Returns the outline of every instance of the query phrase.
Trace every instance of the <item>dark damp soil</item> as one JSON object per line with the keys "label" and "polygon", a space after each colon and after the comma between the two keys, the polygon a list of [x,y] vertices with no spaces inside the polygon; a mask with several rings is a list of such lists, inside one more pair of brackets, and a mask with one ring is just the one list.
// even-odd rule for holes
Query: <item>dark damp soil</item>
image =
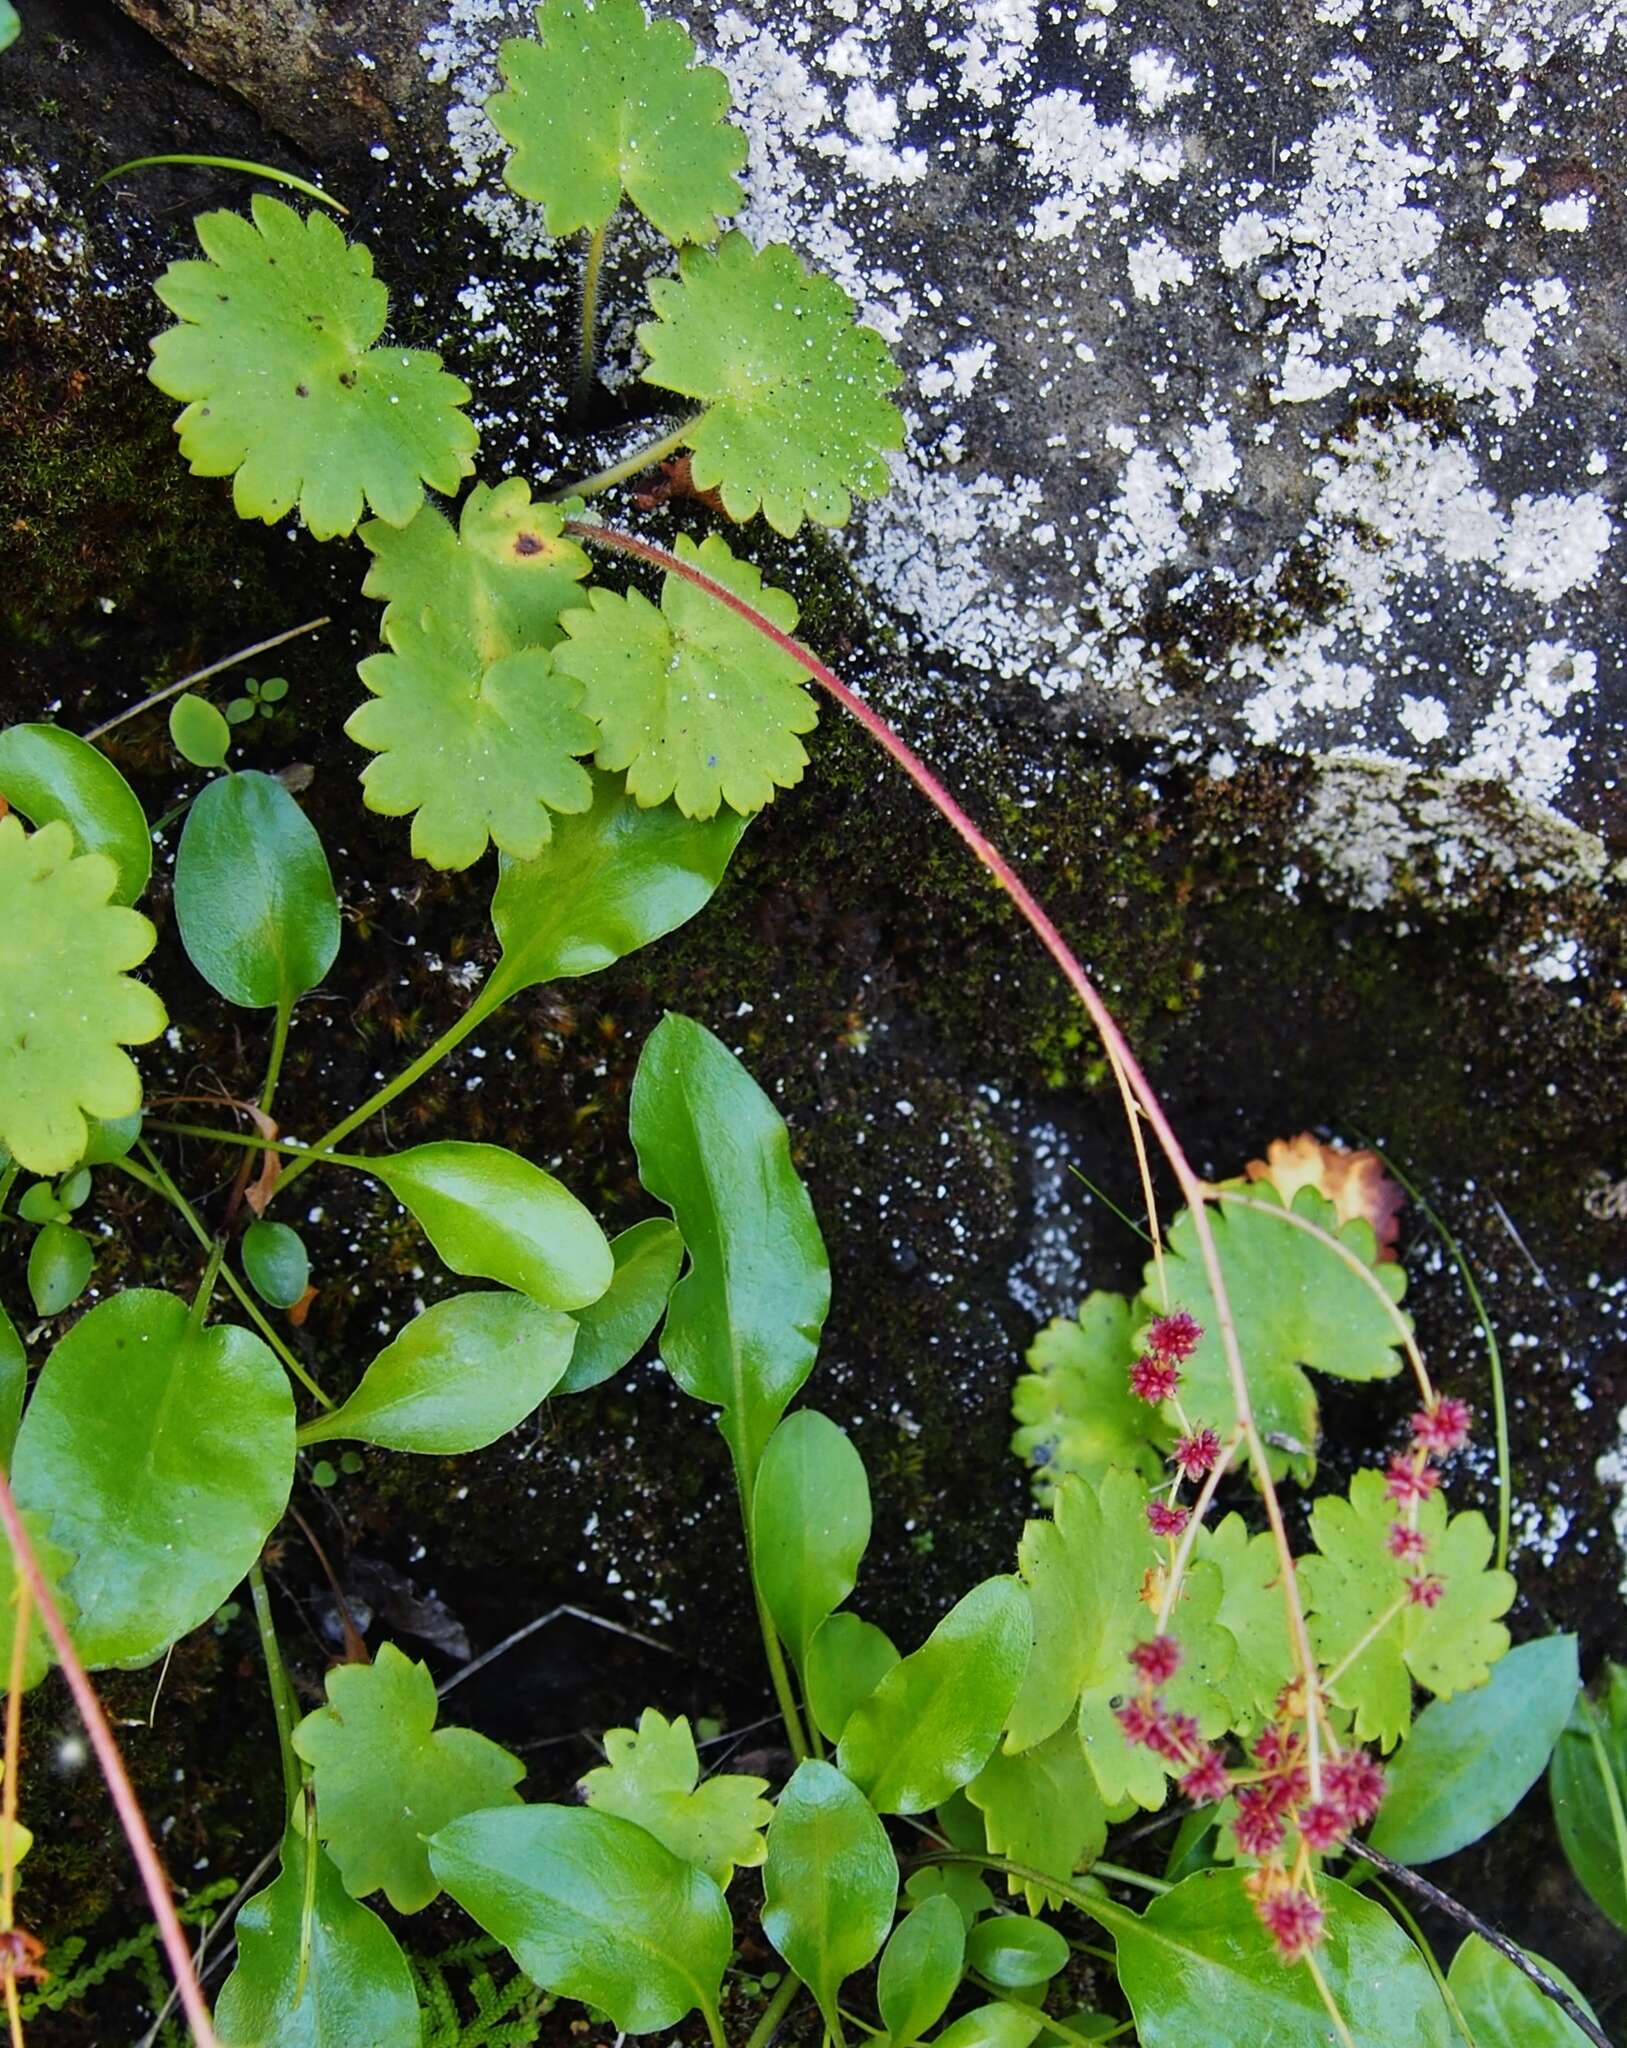
{"label": "dark damp soil", "polygon": [[[364,1135],[379,1146],[433,1136],[500,1139],[559,1169],[613,1231],[648,1213],[626,1136],[626,1099],[640,1045],[666,1007],[697,1015],[734,1045],[787,1115],[830,1249],[836,1298],[811,1397],[851,1428],[870,1469],[877,1525],[857,1604],[907,1644],[979,1575],[1009,1568],[1027,1491],[1008,1449],[1010,1385],[1035,1326],[1093,1284],[1128,1285],[1139,1246],[1069,1168],[1133,1210],[1134,1170],[1098,1060],[1046,962],[962,853],[858,734],[823,719],[806,782],[754,824],[715,903],[686,930],[604,975],[520,998]],[[1381,1141],[1429,1191],[1475,1263],[1505,1347],[1516,1481],[1522,1549],[1516,1634],[1575,1628],[1589,1669],[1627,1648],[1610,1498],[1593,1471],[1627,1400],[1627,1346],[1599,1285],[1622,1271],[1627,1229],[1583,1205],[1594,1176],[1621,1177],[1627,1089],[1620,1002],[1512,973],[1545,914],[1530,898],[1491,891],[1453,909],[1355,914],[1284,868],[1284,832],[1304,799],[1300,767],[1268,759],[1224,784],[1179,777],[947,676],[924,693],[829,545],[767,542],[760,559],[802,602],[806,635],[894,713],[1019,862],[1119,1007],[1202,1171],[1224,1173],[1300,1128]],[[341,734],[377,615],[358,595],[365,552],[236,521],[224,487],[188,477],[173,451],[169,405],[141,377],[154,308],[142,284],[184,247],[191,210],[243,196],[205,173],[90,194],[95,169],[167,145],[312,165],[126,23],[36,1],[0,114],[16,160],[60,197],[60,225],[87,238],[81,267],[23,247],[0,315],[0,510],[9,558],[0,605],[0,720],[47,716],[82,731],[206,660],[323,612],[331,624],[235,674],[286,675],[289,697],[240,731],[238,763],[292,776],[329,852],[344,905],[344,944],[326,986],[301,1006],[278,1101],[285,1129],[312,1136],[447,1027],[495,951],[485,913],[491,866],[447,878],[410,860],[405,827],[360,808],[356,752]],[[443,1677],[533,1619],[573,1607],[454,1692],[455,1713],[523,1754],[531,1796],[568,1796],[601,1731],[654,1702],[727,1734],[709,1754],[773,1777],[781,1768],[744,1577],[726,1458],[708,1419],[647,1359],[594,1394],[552,1404],[508,1441],[470,1458],[413,1461],[372,1452],[332,1479],[303,1459],[291,1517],[267,1555],[277,1619],[302,1700],[314,1702],[342,1635],[317,1543],[372,1641],[392,1634]],[[178,1647],[166,1670],[102,1677],[136,1784],[183,1889],[246,1876],[276,1836],[276,1745],[247,1602]],[[37,1836],[20,1897],[27,1926],[105,1956],[145,1915],[55,1678],[28,1702],[20,1809]],[[298,1209],[320,1291],[292,1342],[335,1394],[415,1307],[443,1290],[416,1232],[365,1179],[312,1177]],[[1567,1877],[1540,1787],[1504,1830],[1436,1873],[1483,1913],[1562,1965],[1620,2019],[1620,1942]],[[161,931],[152,970],[176,1029],[142,1058],[150,1094],[253,1093],[265,1054],[265,1018],[219,1003],[187,969],[169,911],[170,826],[146,906]],[[105,1170],[86,1213],[98,1247],[97,1289],[195,1281],[197,1250],[153,1196]],[[1485,1362],[1467,1302],[1428,1225],[1411,1214],[1405,1246],[1413,1307],[1440,1381],[1485,1405]],[[415,340],[432,343],[447,288],[413,213],[365,222]],[[151,2012],[133,1966],[36,2024],[31,2038],[68,2047],[133,2038]],[[123,725],[107,746],[155,819],[174,813],[203,783],[172,754],[161,711]],[[1336,1388],[1326,1399],[1330,1479],[1382,1454],[1405,1421],[1400,1394]],[[168,1161],[212,1223],[228,1206],[235,1156],[172,1138]],[[1567,905],[1586,920],[1599,991],[1621,980],[1620,905]],[[772,1966],[741,1883],[739,2035],[749,2030],[752,1973]],[[402,1930],[420,1955],[463,1938],[468,1923],[439,1907]],[[1459,1505],[1492,1503],[1491,1460],[1480,1452],[1452,1482]],[[610,2036],[564,2005],[544,2037]],[[0,1296],[27,1328],[19,1260],[10,1260]],[[1171,620],[1170,657],[1205,621]],[[1161,1868],[1158,1836],[1130,1852]]]}

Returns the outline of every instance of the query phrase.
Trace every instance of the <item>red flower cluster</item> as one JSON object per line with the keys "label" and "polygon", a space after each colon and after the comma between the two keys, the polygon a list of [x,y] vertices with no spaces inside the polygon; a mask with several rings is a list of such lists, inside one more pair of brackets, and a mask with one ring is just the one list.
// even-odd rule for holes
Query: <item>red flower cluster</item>
{"label": "red flower cluster", "polygon": [[1208,1754],[1203,1748],[1197,1723],[1191,1716],[1169,1710],[1161,1698],[1143,1693],[1115,1709],[1115,1717],[1126,1738],[1134,1744],[1147,1747],[1167,1762],[1191,1768]]}
{"label": "red flower cluster", "polygon": [[1417,1575],[1407,1581],[1408,1598],[1411,1604],[1432,1609],[1440,1602],[1445,1590],[1444,1581],[1436,1575]]}
{"label": "red flower cluster", "polygon": [[1192,1356],[1203,1334],[1202,1328],[1188,1311],[1178,1311],[1155,1318],[1148,1328],[1146,1349],[1132,1367],[1129,1377],[1130,1389],[1141,1399],[1156,1404],[1172,1398],[1180,1383],[1179,1365]]}
{"label": "red flower cluster", "polygon": [[1395,1453],[1389,1461],[1385,1484],[1386,1493],[1399,1505],[1427,1500],[1439,1486],[1440,1475],[1432,1466],[1407,1453]]}
{"label": "red flower cluster", "polygon": [[1142,1679],[1153,1688],[1167,1683],[1173,1677],[1181,1662],[1180,1645],[1170,1635],[1162,1634],[1134,1645],[1129,1654],[1129,1661]]}
{"label": "red flower cluster", "polygon": [[1413,1417],[1413,1448],[1429,1457],[1441,1458],[1463,1447],[1469,1440],[1470,1409],[1463,1401],[1450,1397],[1438,1397],[1432,1406],[1418,1412]]}
{"label": "red flower cluster", "polygon": [[1301,1959],[1322,1940],[1325,1923],[1324,1908],[1309,1893],[1290,1888],[1271,1891],[1257,1901],[1256,1911],[1283,1959],[1289,1961]]}
{"label": "red flower cluster", "polygon": [[1136,1360],[1129,1374],[1130,1390],[1142,1400],[1156,1404],[1173,1397],[1180,1383],[1180,1374],[1175,1363],[1148,1351]]}
{"label": "red flower cluster", "polygon": [[1206,1428],[1178,1439],[1173,1454],[1174,1461],[1186,1478],[1196,1481],[1209,1473],[1214,1467],[1220,1455],[1221,1443],[1217,1432],[1210,1428]]}
{"label": "red flower cluster", "polygon": [[1178,1537],[1184,1530],[1189,1519],[1189,1509],[1182,1507],[1172,1506],[1162,1500],[1156,1499],[1148,1503],[1146,1513],[1148,1522],[1155,1535],[1166,1537]]}

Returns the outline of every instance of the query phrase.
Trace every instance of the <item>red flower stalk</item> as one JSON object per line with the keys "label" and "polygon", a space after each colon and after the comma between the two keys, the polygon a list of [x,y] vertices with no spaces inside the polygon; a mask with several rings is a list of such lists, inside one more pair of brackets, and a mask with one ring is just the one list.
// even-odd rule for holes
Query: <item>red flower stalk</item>
{"label": "red flower stalk", "polygon": [[1464,1401],[1451,1397],[1439,1397],[1432,1406],[1413,1415],[1413,1447],[1431,1457],[1443,1457],[1463,1447],[1469,1440],[1470,1409]]}
{"label": "red flower stalk", "polygon": [[1403,1505],[1412,1501],[1424,1502],[1434,1493],[1439,1484],[1440,1475],[1432,1466],[1417,1461],[1406,1453],[1396,1453],[1390,1458],[1384,1489],[1393,1501]]}
{"label": "red flower stalk", "polygon": [[1439,1602],[1445,1591],[1444,1581],[1436,1575],[1421,1575],[1410,1578],[1407,1583],[1409,1603],[1432,1610]]}
{"label": "red flower stalk", "polygon": [[1181,1437],[1176,1444],[1173,1455],[1174,1461],[1188,1480],[1198,1481],[1213,1469],[1219,1458],[1221,1447],[1219,1436],[1213,1429],[1205,1428],[1191,1435]]}
{"label": "red flower stalk", "polygon": [[1318,1902],[1306,1893],[1294,1890],[1281,1890],[1257,1901],[1256,1911],[1281,1956],[1288,1961],[1299,1960],[1322,1940],[1325,1920],[1324,1910]]}
{"label": "red flower stalk", "polygon": [[1324,1798],[1341,1809],[1351,1827],[1363,1826],[1376,1815],[1385,1793],[1385,1777],[1382,1769],[1365,1751],[1355,1750],[1328,1763],[1322,1773]]}
{"label": "red flower stalk", "polygon": [[1191,1314],[1183,1310],[1155,1318],[1149,1329],[1147,1339],[1150,1350],[1160,1356],[1176,1363],[1183,1362],[1192,1356],[1203,1335],[1202,1328]]}
{"label": "red flower stalk", "polygon": [[1154,1500],[1147,1505],[1146,1513],[1148,1522],[1155,1535],[1166,1537],[1178,1537],[1184,1530],[1189,1519],[1189,1510],[1184,1507],[1174,1507],[1161,1500]]}
{"label": "red flower stalk", "polygon": [[1146,1352],[1136,1361],[1129,1374],[1130,1390],[1142,1400],[1156,1404],[1173,1397],[1180,1383],[1180,1374],[1174,1363],[1152,1352]]}
{"label": "red flower stalk", "polygon": [[1391,1556],[1403,1561],[1414,1561],[1422,1558],[1429,1550],[1429,1539],[1419,1530],[1410,1528],[1399,1522],[1391,1525],[1387,1538],[1387,1548]]}
{"label": "red flower stalk", "polygon": [[1129,1653],[1129,1661],[1144,1681],[1152,1688],[1167,1683],[1175,1674],[1181,1663],[1181,1650],[1177,1640],[1165,1634],[1136,1644]]}

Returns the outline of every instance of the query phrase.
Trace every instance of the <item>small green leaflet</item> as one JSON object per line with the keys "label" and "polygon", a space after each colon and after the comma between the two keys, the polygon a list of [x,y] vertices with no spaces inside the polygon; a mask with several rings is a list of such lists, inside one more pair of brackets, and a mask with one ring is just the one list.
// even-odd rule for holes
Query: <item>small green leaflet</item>
{"label": "small green leaflet", "polygon": [[366,657],[357,672],[372,695],[344,723],[347,736],[376,754],[361,775],[367,808],[388,816],[413,815],[411,845],[414,855],[443,870],[465,869],[481,857],[489,841],[517,859],[533,860],[551,839],[551,812],[585,813],[593,799],[593,783],[579,759],[600,745],[600,730],[578,710],[584,691],[540,646],[508,654],[483,669],[473,640],[432,612],[418,619],[392,608],[383,626],[392,651]]}
{"label": "small green leaflet", "polygon": [[1032,1466],[1034,1492],[1042,1505],[1049,1506],[1058,1482],[1070,1472],[1095,1483],[1113,1466],[1132,1468],[1154,1485],[1164,1476],[1165,1464],[1160,1444],[1167,1445],[1172,1435],[1155,1411],[1131,1392],[1128,1377],[1137,1353],[1132,1342],[1130,1305],[1124,1296],[1095,1290],[1081,1304],[1076,1318],[1057,1318],[1038,1333],[1027,1353],[1029,1372],[1015,1382],[1012,1413],[1020,1425],[1012,1439],[1012,1450]]}
{"label": "small green leaflet", "polygon": [[[1273,1462],[1307,1484],[1314,1475],[1319,1428],[1317,1399],[1304,1367],[1355,1381],[1391,1377],[1400,1369],[1400,1332],[1384,1300],[1400,1301],[1406,1278],[1399,1263],[1379,1261],[1372,1227],[1360,1218],[1340,1227],[1332,1204],[1307,1187],[1296,1195],[1292,1212],[1335,1237],[1373,1276],[1370,1285],[1330,1244],[1266,1211],[1283,1207],[1275,1189],[1262,1182],[1246,1184],[1250,1207],[1222,1203],[1209,1211],[1260,1433],[1274,1446]],[[1181,1401],[1193,1427],[1210,1426],[1228,1440],[1237,1420],[1216,1314],[1189,1211],[1181,1211],[1170,1229],[1165,1262],[1170,1301],[1193,1314],[1205,1332],[1193,1356],[1182,1369]],[[1137,1309],[1137,1330],[1161,1311],[1157,1272],[1150,1264]]]}
{"label": "small green leaflet", "polygon": [[303,1297],[309,1284],[309,1257],[302,1239],[290,1225],[260,1219],[251,1223],[243,1236],[241,1255],[244,1272],[263,1301],[285,1310],[294,1307]]}
{"label": "small green leaflet", "polygon": [[768,1788],[765,1780],[745,1775],[719,1774],[699,1783],[699,1763],[689,1722],[683,1715],[669,1722],[656,1709],[644,1709],[637,1730],[616,1728],[606,1731],[603,1742],[608,1763],[585,1774],[580,1789],[590,1807],[638,1824],[684,1861],[705,1872],[721,1888],[727,1888],[737,1866],[756,1867],[767,1853],[762,1833],[774,1812],[761,1796]]}
{"label": "small green leaflet", "polygon": [[[569,638],[555,656],[555,667],[582,684],[581,710],[596,723],[599,767],[627,771],[627,788],[642,806],[655,805],[673,796],[686,816],[710,819],[722,803],[747,816],[799,780],[808,758],[797,734],[813,729],[818,711],[804,686],[809,672],[711,594],[670,573],[665,577],[659,609],[638,591],[591,590],[587,604],[564,614],[560,622]],[[786,593],[763,583],[760,572],[713,534],[697,549],[687,536],[678,537],[676,553],[750,603],[787,634],[795,628],[798,608]]]}
{"label": "small green leaflet", "polygon": [[119,872],[113,901],[132,905],[144,891],[151,871],[152,845],[147,822],[138,799],[118,769],[99,749],[64,728],[48,724],[18,724],[0,732],[0,789],[12,808],[39,828],[58,818],[70,827],[79,852],[107,854]]}
{"label": "small green leaflet", "polygon": [[750,1536],[754,1575],[767,1610],[799,1671],[805,1670],[809,1642],[820,1626],[853,1589],[871,1530],[871,1503],[863,1460],[844,1431],[817,1410],[803,1409],[785,1418],[770,1438],[759,1469],[751,1505]]}
{"label": "small green leaflet", "polygon": [[808,1710],[819,1730],[833,1743],[838,1742],[854,1709],[875,1690],[883,1677],[901,1661],[900,1654],[883,1630],[851,1613],[830,1615],[816,1630],[809,1645],[803,1678]]}
{"label": "small green leaflet", "polygon": [[[1043,1742],[1015,1756],[998,1749],[966,1788],[967,1796],[983,1815],[988,1847],[994,1854],[1064,1881],[1103,1852],[1107,1833],[1106,1810],[1074,1727],[1066,1724]],[[1008,1889],[1024,1892],[1031,1913],[1061,1902],[1041,1884],[1008,1877]]]}
{"label": "small green leaflet", "polygon": [[29,1171],[53,1176],[76,1165],[88,1141],[86,1114],[107,1119],[131,1114],[141,1107],[141,1078],[122,1046],[147,1042],[162,1032],[168,1017],[156,994],[126,973],[146,959],[155,941],[155,928],[143,914],[113,902],[120,872],[106,853],[76,855],[70,826],[57,818],[30,835],[16,816],[0,816],[0,900],[7,908],[0,926],[0,1141]]}
{"label": "small green leaflet", "polygon": [[1571,1721],[1555,1747],[1549,1771],[1548,1790],[1561,1842],[1574,1875],[1603,1914],[1627,1933],[1627,1667],[1606,1661],[1600,1699],[1578,1698]]}
{"label": "small green leaflet", "polygon": [[589,1390],[625,1367],[647,1341],[664,1312],[683,1257],[682,1241],[675,1226],[666,1218],[651,1218],[619,1234],[610,1244],[615,1269],[609,1286],[600,1298],[575,1314],[576,1332],[569,1364],[556,1389],[560,1394]]}
{"label": "small green leaflet", "polygon": [[761,511],[776,531],[792,536],[805,516],[832,527],[846,522],[855,496],[879,498],[892,482],[885,455],[904,446],[902,417],[886,396],[902,379],[880,334],[856,322],[852,300],[831,278],[808,272],[792,250],[776,243],[758,253],[744,235],[731,232],[714,252],[687,248],[680,257],[680,277],[652,280],[649,293],[658,318],[638,327],[638,341],[648,357],[646,381],[697,400],[705,407],[686,429],[696,489],[719,489],[728,515],[742,521]]}
{"label": "small green leaflet", "polygon": [[170,706],[168,727],[172,743],[180,755],[192,765],[213,769],[224,765],[232,743],[231,728],[224,714],[209,700],[189,692],[175,699]]}
{"label": "small green leaflet", "polygon": [[1381,1473],[1367,1468],[1353,1477],[1349,1498],[1323,1497],[1314,1506],[1310,1524],[1319,1555],[1306,1557],[1299,1567],[1316,1655],[1324,1667],[1336,1667],[1374,1631],[1371,1639],[1331,1686],[1332,1698],[1355,1713],[1358,1739],[1390,1747],[1406,1733],[1411,1720],[1413,1681],[1444,1698],[1480,1685],[1509,1647],[1509,1633],[1498,1618],[1512,1605],[1516,1584],[1508,1572],[1486,1569],[1493,1545],[1490,1528],[1478,1511],[1451,1516],[1440,1493],[1421,1505],[1418,1524],[1429,1546],[1421,1568],[1444,1582],[1444,1593],[1432,1609],[1407,1598],[1407,1578],[1421,1567],[1396,1560],[1387,1547],[1388,1530],[1398,1517]]}
{"label": "small green leaflet", "polygon": [[507,89],[487,101],[487,114],[512,151],[503,175],[514,192],[544,205],[550,235],[604,228],[625,194],[666,239],[675,245],[714,239],[718,216],[737,212],[744,196],[734,174],[746,163],[746,138],[724,120],[730,101],[728,81],[719,69],[694,64],[694,43],[675,21],[648,19],[637,0],[547,0],[537,10],[537,40],[506,40],[499,59]]}
{"label": "small green leaflet", "polygon": [[1069,1945],[1060,1932],[1041,1921],[1015,1914],[1001,1914],[984,1921],[970,1931],[966,1945],[967,1967],[1003,1990],[1029,1991],[1047,1983],[1068,1963]]}
{"label": "small green leaflet", "polygon": [[274,522],[298,505],[310,530],[320,540],[353,530],[367,505],[390,524],[405,525],[421,503],[423,483],[450,494],[472,470],[478,435],[461,410],[470,394],[433,353],[378,345],[388,313],[388,294],[373,275],[370,251],[348,243],[321,211],[302,217],[278,200],[256,194],[250,222],[231,212],[201,214],[194,223],[207,260],[171,263],[154,289],[180,323],[153,340],[152,382],[187,404],[176,423],[182,453],[198,476],[234,476],[233,499],[240,516]]}
{"label": "small green leaflet", "polygon": [[414,1913],[430,1903],[440,1888],[431,1870],[425,1838],[464,1813],[519,1803],[513,1788],[525,1772],[518,1759],[476,1732],[458,1728],[436,1728],[437,1696],[427,1667],[385,1642],[372,1665],[341,1664],[326,1674],[327,1705],[306,1716],[293,1732],[294,1751],[314,1770],[318,1828],[351,1895],[357,1899],[381,1888],[396,1911]]}
{"label": "small green leaflet", "polygon": [[810,1986],[832,2035],[839,2035],[838,1998],[842,1981],[869,1963],[881,1949],[892,1923],[899,1882],[897,1858],[881,1822],[861,1791],[832,1764],[810,1758],[800,1763],[778,1801],[769,1838],[764,1874],[763,1931],[792,1968]]}
{"label": "small green leaflet", "polygon": [[556,504],[532,501],[527,482],[512,476],[493,488],[476,483],[459,508],[456,530],[437,506],[426,500],[404,528],[373,520],[362,527],[360,536],[373,553],[362,594],[387,602],[383,636],[394,644],[393,628],[401,619],[425,627],[432,621],[467,645],[481,670],[505,657],[531,648],[552,648],[560,638],[559,613],[584,601],[580,586],[591,568],[586,552],[563,531],[564,514]]}
{"label": "small green leaflet", "polygon": [[59,1220],[50,1220],[38,1232],[30,1248],[27,1264],[27,1283],[36,1314],[43,1318],[53,1317],[67,1310],[82,1294],[94,1271],[94,1255],[90,1242],[81,1231]]}
{"label": "small green leaflet", "polygon": [[[1474,2048],[1589,2048],[1587,2037],[1567,2014],[1504,1956],[1477,1935],[1470,1935],[1460,1944],[1447,1974],[1448,1985],[1473,2033]],[[1535,1955],[1530,1956],[1596,2019],[1573,1985],[1550,1963]]]}
{"label": "small green leaflet", "polygon": [[876,1997],[893,2048],[906,2048],[939,2019],[960,1982],[964,1965],[966,1930],[954,1901],[941,1894],[915,1905],[896,1928],[888,1942],[877,1973]]}

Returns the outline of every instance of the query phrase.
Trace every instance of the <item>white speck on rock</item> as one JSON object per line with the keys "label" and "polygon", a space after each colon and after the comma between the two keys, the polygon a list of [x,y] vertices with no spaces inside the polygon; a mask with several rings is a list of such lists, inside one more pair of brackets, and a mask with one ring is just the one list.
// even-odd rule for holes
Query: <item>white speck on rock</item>
{"label": "white speck on rock", "polygon": [[1156,305],[1165,291],[1192,284],[1195,272],[1190,261],[1155,230],[1127,251],[1129,276],[1135,297]]}
{"label": "white speck on rock", "polygon": [[1589,228],[1591,205],[1589,194],[1575,193],[1544,205],[1540,210],[1539,218],[1543,230],[1582,233]]}

